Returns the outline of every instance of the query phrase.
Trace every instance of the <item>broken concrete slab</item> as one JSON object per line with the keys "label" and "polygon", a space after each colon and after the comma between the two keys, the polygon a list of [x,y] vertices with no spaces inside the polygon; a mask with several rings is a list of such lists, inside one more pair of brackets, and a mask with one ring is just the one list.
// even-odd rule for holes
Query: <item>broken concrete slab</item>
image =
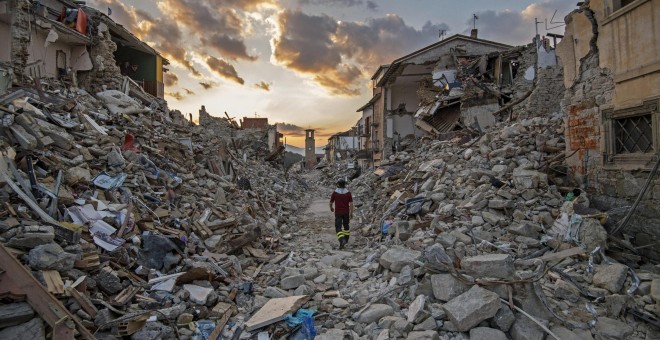
{"label": "broken concrete slab", "polygon": [[489,291],[478,286],[473,286],[471,289],[448,302],[443,307],[449,318],[456,328],[462,332],[467,331],[481,322],[495,316],[500,306],[499,296],[495,293]]}
{"label": "broken concrete slab", "polygon": [[481,255],[463,258],[461,262],[461,267],[470,275],[481,278],[485,277],[498,278],[503,278],[505,279],[513,277],[514,273],[513,258],[508,254],[488,254],[486,255]]}
{"label": "broken concrete slab", "polygon": [[438,334],[438,332],[434,331],[411,331],[406,338],[406,340],[439,340],[440,338]]}

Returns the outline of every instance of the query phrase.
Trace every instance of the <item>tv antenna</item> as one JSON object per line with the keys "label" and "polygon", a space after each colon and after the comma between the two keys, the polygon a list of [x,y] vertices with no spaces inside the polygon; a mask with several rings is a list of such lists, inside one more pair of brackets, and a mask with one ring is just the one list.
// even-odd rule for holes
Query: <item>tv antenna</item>
{"label": "tv antenna", "polygon": [[446,35],[447,31],[447,30],[442,29],[440,30],[439,31],[439,36],[440,40],[443,40]]}
{"label": "tv antenna", "polygon": [[548,27],[548,21],[546,17],[545,22],[545,27],[546,31],[547,31],[567,25],[564,22],[560,21],[555,22],[554,20],[557,12],[557,10],[555,10],[551,18],[549,23],[552,25],[558,25],[553,27]]}
{"label": "tv antenna", "polygon": [[473,15],[473,29],[476,29],[476,22],[479,18],[478,17],[475,12]]}

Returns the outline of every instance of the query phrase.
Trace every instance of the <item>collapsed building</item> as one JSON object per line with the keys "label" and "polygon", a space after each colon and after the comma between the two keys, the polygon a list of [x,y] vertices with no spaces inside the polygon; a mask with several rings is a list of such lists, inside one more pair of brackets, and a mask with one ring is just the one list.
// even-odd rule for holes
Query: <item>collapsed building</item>
{"label": "collapsed building", "polygon": [[[494,125],[498,115],[505,113],[518,114],[525,112],[533,112],[537,115],[557,111],[559,106],[555,99],[563,92],[560,80],[562,72],[556,61],[554,49],[546,39],[535,38],[535,42],[527,47],[515,47],[478,38],[476,28],[470,36],[454,35],[396,60],[390,64],[380,66],[372,78],[374,98],[357,110],[363,114],[357,126],[361,139],[360,146],[362,151],[358,160],[361,165],[371,167],[386,163],[387,157],[423,137],[450,138],[458,131],[465,130],[480,131]],[[515,107],[522,110],[514,113],[510,110]]]}

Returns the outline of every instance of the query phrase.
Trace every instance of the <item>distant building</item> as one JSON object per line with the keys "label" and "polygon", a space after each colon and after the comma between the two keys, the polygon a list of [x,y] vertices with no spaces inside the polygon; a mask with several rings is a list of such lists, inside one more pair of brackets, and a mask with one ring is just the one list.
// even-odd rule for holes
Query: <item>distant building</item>
{"label": "distant building", "polygon": [[[492,115],[499,107],[497,98],[482,95],[479,100],[467,105],[461,111],[460,100],[463,93],[457,92],[454,101],[434,103],[435,98],[420,98],[419,90],[424,85],[440,94],[462,84],[457,83],[457,74],[461,68],[467,65],[476,67],[475,72],[485,73],[489,70],[498,68],[493,77],[498,83],[511,73],[500,68],[511,67],[494,56],[494,61],[485,56],[491,53],[503,52],[513,47],[505,44],[477,38],[477,33],[474,29],[471,36],[454,35],[397,59],[390,64],[380,66],[371,78],[373,97],[356,111],[363,113],[358,125],[362,153],[358,156],[359,162],[377,166],[392,153],[399,150],[404,139],[420,137],[427,133],[437,134],[446,131],[451,131],[463,113],[466,121],[487,125],[493,122]],[[436,115],[436,111],[443,105],[448,106],[446,112]],[[424,101],[429,102],[428,110],[419,112],[423,107]]]}
{"label": "distant building", "polygon": [[268,118],[254,118],[244,117],[241,121],[241,127],[244,129],[264,129],[268,127]]}
{"label": "distant building", "polygon": [[[305,164],[307,169],[313,169],[317,165],[319,161],[316,154],[315,139],[314,134],[316,130],[310,129],[305,130],[306,134],[305,143]],[[321,154],[321,159],[323,156]]]}
{"label": "distant building", "polygon": [[326,155],[328,162],[333,163],[346,160],[353,157],[356,154],[359,147],[359,137],[355,136],[355,130],[350,130],[345,132],[335,134],[328,138],[328,143],[326,147]]}

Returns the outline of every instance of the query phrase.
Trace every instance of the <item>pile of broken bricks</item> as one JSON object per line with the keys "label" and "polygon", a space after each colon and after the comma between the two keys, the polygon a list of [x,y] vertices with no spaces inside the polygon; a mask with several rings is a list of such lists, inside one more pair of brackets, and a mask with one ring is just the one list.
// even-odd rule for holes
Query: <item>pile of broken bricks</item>
{"label": "pile of broken bricks", "polygon": [[117,90],[107,90],[92,95],[84,90],[50,90],[16,87],[0,95],[0,272],[0,339],[39,339],[51,335],[56,338],[188,338],[226,332],[239,334],[244,322],[229,321],[246,311],[241,305],[242,296],[252,294],[245,287],[255,281],[262,268],[273,259],[275,264],[289,255],[279,250],[289,231],[297,228],[296,213],[305,201],[307,184],[299,177],[285,177],[281,164],[263,160],[270,155],[264,130],[240,130],[232,119],[206,117],[204,126],[192,124],[180,112],[168,109],[165,103],[144,93],[134,97]]}

